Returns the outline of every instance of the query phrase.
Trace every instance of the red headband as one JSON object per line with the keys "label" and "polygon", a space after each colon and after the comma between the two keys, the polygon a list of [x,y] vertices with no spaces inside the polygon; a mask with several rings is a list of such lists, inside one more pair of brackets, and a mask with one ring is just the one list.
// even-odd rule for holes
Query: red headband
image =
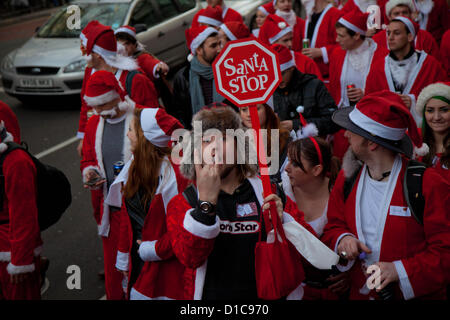
{"label": "red headband", "polygon": [[313,143],[317,152],[319,160],[319,162],[323,167],[323,159],[321,151],[316,139],[312,137],[309,137],[309,138]]}

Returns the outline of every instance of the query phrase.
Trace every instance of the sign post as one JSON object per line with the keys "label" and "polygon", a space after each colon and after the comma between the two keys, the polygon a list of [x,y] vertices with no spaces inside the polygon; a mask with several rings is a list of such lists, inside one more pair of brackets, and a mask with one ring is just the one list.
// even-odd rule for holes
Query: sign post
{"label": "sign post", "polygon": [[[278,86],[282,79],[277,55],[268,47],[255,39],[243,39],[234,41],[228,42],[213,64],[213,69],[216,89],[224,97],[239,107],[249,107],[252,124],[252,126],[256,133],[256,142],[258,161],[260,167],[265,197],[272,194],[269,176],[265,149],[260,133],[260,124],[257,109],[257,104],[262,104],[267,102]],[[271,204],[271,210],[276,208]]]}

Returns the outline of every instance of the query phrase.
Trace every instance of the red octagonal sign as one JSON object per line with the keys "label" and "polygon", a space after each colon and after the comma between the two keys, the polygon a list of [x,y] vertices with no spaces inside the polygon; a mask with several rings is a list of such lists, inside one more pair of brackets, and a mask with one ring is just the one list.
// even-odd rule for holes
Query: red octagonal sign
{"label": "red octagonal sign", "polygon": [[216,90],[223,96],[238,106],[242,107],[250,105],[265,103],[272,95],[281,81],[281,74],[277,54],[260,42],[256,40],[243,39],[229,42],[227,44],[220,54],[213,63],[213,67]]}

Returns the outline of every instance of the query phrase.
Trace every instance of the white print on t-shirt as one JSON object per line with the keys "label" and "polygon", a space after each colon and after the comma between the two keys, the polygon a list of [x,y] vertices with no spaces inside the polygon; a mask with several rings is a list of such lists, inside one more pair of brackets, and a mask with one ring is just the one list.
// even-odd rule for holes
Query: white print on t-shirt
{"label": "white print on t-shirt", "polygon": [[260,228],[259,222],[255,221],[238,221],[232,222],[225,220],[220,220],[220,232],[224,233],[241,234],[246,234],[255,233],[259,232],[259,226]]}
{"label": "white print on t-shirt", "polygon": [[258,215],[257,207],[255,202],[250,202],[252,203],[241,204],[237,204],[236,209],[236,213],[237,217],[241,217],[254,216]]}

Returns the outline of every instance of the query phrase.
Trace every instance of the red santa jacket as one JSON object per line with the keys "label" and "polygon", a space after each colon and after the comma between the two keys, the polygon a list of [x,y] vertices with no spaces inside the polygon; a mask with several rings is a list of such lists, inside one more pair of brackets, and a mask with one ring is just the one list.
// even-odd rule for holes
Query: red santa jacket
{"label": "red santa jacket", "polygon": [[291,52],[294,56],[297,69],[303,73],[312,74],[316,75],[320,80],[323,80],[322,75],[319,68],[313,59],[310,58],[304,55],[300,52],[291,51]]}
{"label": "red santa jacket", "polygon": [[[428,31],[424,30],[419,30],[414,42],[414,46],[416,50],[424,51],[428,54],[434,56],[440,62],[441,55],[439,51],[439,47],[436,41],[433,37]],[[382,30],[375,34],[372,38],[377,44],[385,48],[388,48],[387,36],[386,30]]]}
{"label": "red santa jacket", "polygon": [[14,142],[19,143],[21,142],[20,129],[18,121],[16,116],[9,106],[5,103],[1,101],[0,102],[0,121],[3,120],[6,129],[13,137]]}
{"label": "red santa jacket", "polygon": [[[174,254],[178,259],[186,268],[183,277],[185,285],[185,299],[190,299],[201,300],[207,269],[207,260],[214,247],[214,241],[220,232],[220,219],[216,218],[216,223],[211,226],[207,226],[195,220],[190,213],[192,208],[181,193],[170,201],[167,210],[167,226],[171,239],[171,243]],[[303,220],[303,213],[299,211],[295,203],[287,197],[287,201],[284,210],[285,219],[289,217],[294,219],[311,232],[315,234],[313,229]],[[262,207],[263,202],[262,195],[263,191],[261,179],[257,177],[249,178],[248,179],[252,186],[259,201]]]}
{"label": "red santa jacket", "polygon": [[450,29],[445,32],[445,33],[442,38],[440,49],[441,56],[442,58],[442,62],[447,74],[447,78],[450,79]]}
{"label": "red santa jacket", "polygon": [[0,212],[0,262],[10,262],[7,267],[9,274],[27,273],[35,270],[34,258],[40,255],[42,248],[42,243],[38,221],[36,179],[36,168],[31,158],[22,150],[14,150],[5,157],[2,169],[4,177],[4,182],[5,192],[3,196],[3,207]]}
{"label": "red santa jacket", "polygon": [[302,50],[302,41],[303,35],[305,28],[305,20],[301,19],[302,18],[297,17],[295,26],[293,28],[293,34],[292,49],[296,52],[298,52]]}
{"label": "red santa jacket", "polygon": [[[450,224],[448,218],[448,209],[450,205],[450,185],[439,176],[434,169],[427,169],[424,174],[422,191],[425,199],[425,205],[423,217],[423,226],[419,224],[411,214],[404,198],[403,187],[403,182],[407,160],[402,158],[402,166],[395,183],[390,204],[386,212],[381,212],[385,221],[377,231],[380,243],[377,261],[386,262],[400,262],[402,271],[399,277],[403,290],[400,291],[399,283],[395,283],[395,294],[397,299],[427,298],[436,299],[446,299],[446,282],[445,278],[448,271],[450,240]],[[356,197],[361,175],[360,173],[348,198],[344,202],[344,172],[341,171],[330,196],[327,215],[328,221],[321,239],[332,249],[336,251],[339,239],[345,234],[351,234],[362,240],[361,216],[356,213],[359,206]],[[366,277],[363,273],[361,264],[359,260],[351,268],[351,284],[350,299],[363,299],[376,298],[377,294],[372,290],[365,296],[362,289],[366,281]]]}
{"label": "red santa jacket", "polygon": [[150,54],[145,52],[139,55],[136,59],[137,62],[140,68],[144,71],[146,76],[153,82],[159,77],[156,72],[156,68],[160,61]]}
{"label": "red santa jacket", "polygon": [[[187,185],[187,181],[179,172],[177,166],[173,164],[166,158],[162,164],[160,172],[160,183],[156,190],[145,219],[142,231],[142,242],[139,248],[139,254],[145,263],[130,293],[131,299],[183,299],[184,295],[183,280],[182,275],[184,274],[185,268],[173,254],[170,238],[167,232],[166,221],[166,211],[169,201],[183,190]],[[129,270],[131,275],[131,260],[129,256],[133,240],[131,223],[124,200],[123,199],[120,213],[121,217],[117,259],[116,267],[120,270]]]}
{"label": "red santa jacket", "polygon": [[[337,105],[339,106],[341,102],[342,96],[345,93],[347,81],[342,77],[346,76],[342,73],[343,68],[347,65],[348,61],[347,56],[347,51],[342,49],[341,47],[336,47],[330,56],[330,83],[329,90]],[[369,65],[374,61],[381,58],[385,57],[388,53],[387,49],[374,43],[371,43],[375,46],[373,55],[370,61]]]}
{"label": "red santa jacket", "polygon": [[[425,31],[426,30],[431,33],[435,40],[440,44],[442,37],[446,30],[450,29],[450,13],[448,5],[446,0],[433,0],[434,5],[431,11],[425,18],[424,25],[426,25]],[[422,24],[421,22],[421,30],[422,28]]]}
{"label": "red santa jacket", "polygon": [[[155,108],[159,107],[158,96],[156,89],[153,83],[145,74],[145,70],[140,70],[143,74],[137,74],[133,77],[131,91],[131,99],[138,104],[142,106]],[[82,87],[81,96],[82,104],[80,112],[79,128],[77,136],[83,139],[87,120],[87,112],[92,108],[86,104],[83,97],[86,89],[86,84],[91,74],[93,74],[93,69],[89,68],[86,68]],[[116,73],[116,77],[119,81],[123,89],[126,89],[126,78],[129,71],[119,69]]]}
{"label": "red santa jacket", "polygon": [[[106,177],[105,169],[103,165],[102,145],[102,139],[105,119],[97,115],[93,115],[88,121],[86,128],[86,133],[83,142],[83,156],[80,167],[82,172],[83,179],[86,172],[91,169],[97,169],[102,177]],[[108,192],[106,183],[99,189],[95,190],[91,190],[91,199],[94,211],[94,217],[98,226],[99,235],[107,237],[109,233],[109,206],[104,204],[104,200],[106,197]],[[133,116],[132,114],[128,114],[125,119],[123,149],[124,160],[125,164],[131,157],[131,150],[129,138],[127,136],[129,125]]]}
{"label": "red santa jacket", "polygon": [[[323,79],[328,79],[329,72],[328,68],[329,56],[336,46],[336,33],[335,24],[342,15],[341,11],[329,4],[328,4],[323,11],[315,27],[312,39],[310,39],[310,48],[320,48],[322,52],[322,57],[320,58],[314,59],[322,73]],[[307,38],[308,32],[309,19],[307,18],[305,22],[304,32],[302,38]]]}
{"label": "red santa jacket", "polygon": [[[418,117],[415,113],[415,105],[418,96],[423,88],[430,84],[441,81],[446,81],[447,79],[445,72],[441,65],[434,57],[427,54],[423,51],[420,51],[420,57],[418,63],[409,76],[407,85],[402,93],[408,95],[412,98],[412,102],[411,111],[414,117]],[[367,94],[383,90],[388,90],[396,92],[388,61],[389,57],[388,54],[385,58],[374,60],[368,75],[364,92]]]}

